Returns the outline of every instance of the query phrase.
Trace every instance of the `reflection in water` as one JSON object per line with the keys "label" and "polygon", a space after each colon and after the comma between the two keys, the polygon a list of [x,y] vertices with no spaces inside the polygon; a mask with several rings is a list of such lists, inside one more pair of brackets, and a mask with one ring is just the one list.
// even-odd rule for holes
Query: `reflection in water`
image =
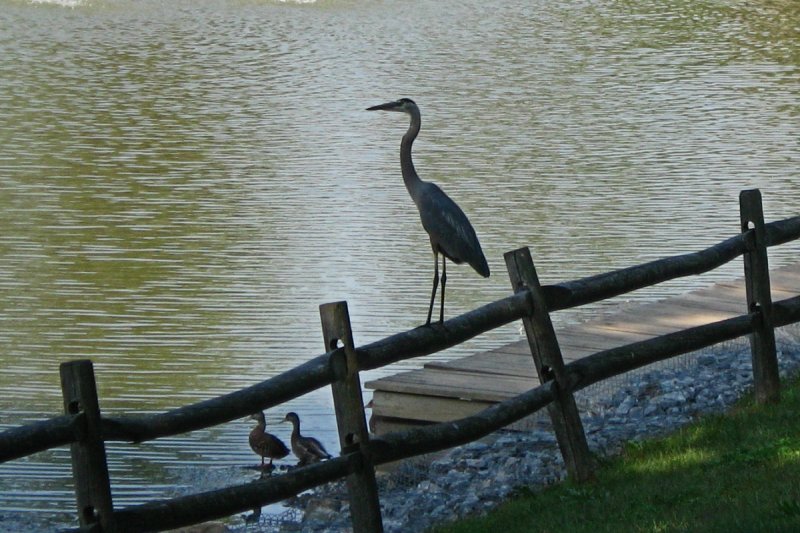
{"label": "reflection in water", "polygon": [[[798,14],[790,2],[726,3],[629,1],[605,5],[580,2],[419,2],[412,11],[404,4],[321,0],[313,4],[207,0],[190,4],[119,0],[36,3],[23,0],[0,0],[0,322],[0,425],[7,427],[60,412],[57,363],[86,356],[95,362],[104,412],[159,411],[254,384],[323,352],[317,305],[347,299],[358,345],[419,324],[428,303],[430,262],[425,235],[402,184],[397,156],[405,117],[388,122],[363,111],[367,105],[404,96],[415,98],[426,118],[414,150],[417,169],[459,202],[475,226],[494,275],[486,281],[457,266],[449,277],[448,317],[509,294],[501,255],[510,249],[530,245],[543,282],[570,279],[708,246],[738,230],[738,190],[761,187],[769,220],[797,214]],[[114,443],[109,450],[115,501],[120,505],[250,478],[249,422],[238,421],[222,427],[136,446]],[[47,510],[46,518],[72,507],[68,451],[59,449],[0,466],[0,508],[10,511]],[[291,428],[278,424],[288,410],[296,410],[330,450],[337,447],[329,391],[323,390],[266,413],[269,430],[286,439]],[[673,283],[632,297],[650,298],[740,274],[734,263],[710,276]],[[437,357],[450,357],[515,339],[518,329],[511,325]],[[796,249],[771,254],[773,266],[796,257]]]}

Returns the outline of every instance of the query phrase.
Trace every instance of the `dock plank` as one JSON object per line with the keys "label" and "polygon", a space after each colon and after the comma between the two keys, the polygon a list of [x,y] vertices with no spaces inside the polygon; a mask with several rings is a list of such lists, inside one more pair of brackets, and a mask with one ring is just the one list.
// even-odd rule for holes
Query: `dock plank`
{"label": "dock plank", "polygon": [[466,401],[443,397],[436,397],[428,395],[397,393],[390,393],[383,391],[376,391],[373,397],[373,415],[408,420],[431,422],[441,422],[473,415],[494,403],[474,400]]}
{"label": "dock plank", "polygon": [[380,384],[379,390],[402,393],[423,394],[471,400],[498,402],[513,397],[534,387],[538,386],[538,380],[534,381],[530,379],[518,376],[480,374],[455,370],[429,369],[423,369],[404,372],[365,384],[369,388],[378,388],[374,386]]}
{"label": "dock plank", "polygon": [[491,355],[483,354],[479,357],[472,357],[462,358],[450,361],[427,363],[424,368],[429,369],[452,370],[467,372],[474,372],[497,375],[516,376],[530,379],[535,377],[534,359],[529,355],[526,357],[514,356],[500,353]]}

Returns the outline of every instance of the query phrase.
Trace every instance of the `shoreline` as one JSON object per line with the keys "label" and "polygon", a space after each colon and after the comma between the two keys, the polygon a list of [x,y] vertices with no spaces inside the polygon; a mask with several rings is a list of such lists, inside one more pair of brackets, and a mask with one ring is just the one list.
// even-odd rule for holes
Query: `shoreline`
{"label": "shoreline", "polygon": [[[505,501],[521,488],[536,491],[566,479],[566,471],[553,433],[545,416],[542,421],[542,428],[527,432],[503,430],[491,435],[491,442],[476,441],[447,451],[428,463],[421,461],[405,462],[391,473],[379,475],[379,485],[384,528],[387,533],[424,531],[436,524],[487,511]],[[619,455],[626,443],[664,435],[689,424],[701,416],[723,413],[752,388],[752,365],[748,340],[742,338],[634,371],[619,378],[620,383],[600,384],[579,392],[576,396],[590,449],[600,458]],[[318,533],[337,533],[351,530],[346,485],[340,482],[327,485],[293,499],[285,514],[265,516],[247,526],[247,531],[306,531]],[[776,331],[781,380],[797,373],[800,368],[800,328],[790,326]],[[606,390],[617,384],[615,392]]]}

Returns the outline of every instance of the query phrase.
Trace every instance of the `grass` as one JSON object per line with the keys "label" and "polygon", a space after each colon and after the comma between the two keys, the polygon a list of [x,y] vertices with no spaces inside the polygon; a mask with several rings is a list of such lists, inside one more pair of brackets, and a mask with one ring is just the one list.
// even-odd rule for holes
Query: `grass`
{"label": "grass", "polygon": [[486,516],[471,518],[431,529],[432,533],[597,532],[725,532],[800,532],[800,380],[784,384],[780,405],[756,406],[751,398],[745,398],[728,414],[703,418],[693,425],[664,438],[629,444],[620,457],[602,461],[597,473],[597,480],[586,484],[563,483],[535,493],[522,489],[515,497]]}

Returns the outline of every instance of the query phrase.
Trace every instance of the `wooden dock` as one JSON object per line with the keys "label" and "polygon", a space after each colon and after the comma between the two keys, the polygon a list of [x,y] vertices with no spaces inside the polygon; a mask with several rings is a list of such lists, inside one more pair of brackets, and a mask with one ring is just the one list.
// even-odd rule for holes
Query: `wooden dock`
{"label": "wooden dock", "polygon": [[[422,369],[404,372],[365,383],[365,387],[373,390],[371,429],[379,434],[402,427],[456,419],[474,414],[492,404],[512,397],[539,385],[527,339],[519,341],[494,349],[451,361],[426,363]],[[556,329],[564,360],[568,363],[599,351],[744,314],[747,305],[743,278],[650,303],[621,305],[616,312],[598,319]],[[770,271],[772,299],[776,301],[800,295],[800,262]]]}

